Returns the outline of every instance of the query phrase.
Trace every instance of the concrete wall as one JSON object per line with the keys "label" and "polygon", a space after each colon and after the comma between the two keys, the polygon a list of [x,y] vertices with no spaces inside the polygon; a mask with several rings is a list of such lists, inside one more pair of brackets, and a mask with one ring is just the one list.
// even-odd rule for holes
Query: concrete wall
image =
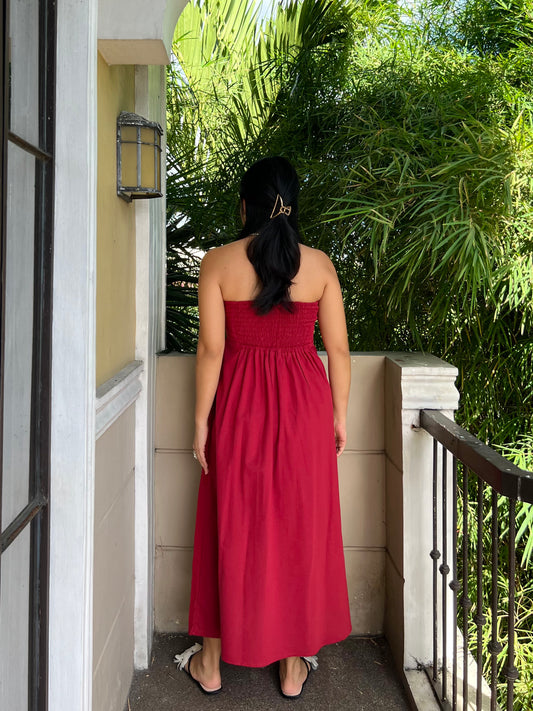
{"label": "concrete wall", "polygon": [[[384,404],[385,356],[373,354],[352,355],[352,382],[348,416],[348,437],[346,449],[339,461],[339,474],[343,535],[353,629],[353,634],[380,634],[384,628],[386,546]],[[187,631],[194,526],[200,469],[192,456],[195,356],[172,354],[159,357],[157,363],[155,457],[155,622],[157,631]]]}
{"label": "concrete wall", "polygon": [[97,193],[97,274],[96,297],[96,386],[102,384],[135,358],[135,300],[136,248],[135,207],[118,197],[116,191],[116,120],[121,111],[135,111],[135,68],[131,66],[108,66],[102,56],[98,54],[98,170]]}
{"label": "concrete wall", "polygon": [[102,435],[96,442],[95,470],[94,551],[93,603],[94,607],[93,642],[93,711],[122,711],[133,673],[134,643],[134,551],[135,538],[134,515],[135,423],[135,405],[131,405]]}
{"label": "concrete wall", "polygon": [[[93,581],[93,695],[92,708],[96,711],[121,711],[130,685],[134,659],[134,609],[135,571],[134,567],[135,519],[135,405],[131,405],[103,433],[96,441],[95,462]],[[116,193],[116,119],[121,110],[133,111],[135,107],[135,68],[131,66],[110,66],[98,55],[98,148],[96,313],[96,374],[97,398],[135,358],[136,318],[136,241],[135,206],[120,199]]]}

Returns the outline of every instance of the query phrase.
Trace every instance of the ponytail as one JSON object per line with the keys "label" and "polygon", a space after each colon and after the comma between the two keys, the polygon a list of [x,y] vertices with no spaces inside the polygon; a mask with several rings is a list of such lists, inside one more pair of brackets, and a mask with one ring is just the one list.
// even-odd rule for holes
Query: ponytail
{"label": "ponytail", "polygon": [[274,305],[281,304],[288,310],[292,312],[293,308],[289,295],[289,289],[300,265],[299,235],[284,216],[280,215],[269,222],[250,242],[247,249],[247,255],[255,270],[262,284],[262,289],[254,301],[254,305],[258,313],[267,313]]}
{"label": "ponytail", "polygon": [[289,295],[289,290],[300,266],[300,248],[301,238],[298,227],[298,202],[299,182],[293,167],[286,159],[279,157],[263,159],[254,164],[245,174],[241,183],[241,198],[245,200],[246,208],[246,220],[239,237],[253,236],[247,247],[247,255],[261,283],[261,291],[254,300],[254,307],[259,314],[266,314],[275,306],[280,304],[290,312],[294,308]]}

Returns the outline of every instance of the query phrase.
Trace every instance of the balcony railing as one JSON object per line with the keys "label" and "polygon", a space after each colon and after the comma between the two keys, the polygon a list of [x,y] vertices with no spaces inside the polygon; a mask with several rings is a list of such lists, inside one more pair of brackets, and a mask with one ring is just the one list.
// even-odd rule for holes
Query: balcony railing
{"label": "balcony railing", "polygon": [[[458,709],[495,710],[501,707],[511,711],[515,702],[515,683],[519,676],[515,663],[516,523],[516,501],[533,503],[533,474],[517,467],[463,429],[438,410],[421,410],[419,425],[434,438],[433,457],[433,539],[430,554],[433,564],[433,662],[426,669],[442,709]],[[489,533],[490,545],[484,543],[484,533]],[[506,577],[508,588],[500,582],[503,573]]]}

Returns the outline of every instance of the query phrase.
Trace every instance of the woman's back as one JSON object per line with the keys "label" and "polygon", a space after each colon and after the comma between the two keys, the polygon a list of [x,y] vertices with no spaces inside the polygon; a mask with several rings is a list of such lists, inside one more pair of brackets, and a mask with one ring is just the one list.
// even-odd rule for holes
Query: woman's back
{"label": "woman's back", "polygon": [[[244,238],[213,250],[209,253],[212,268],[217,272],[222,298],[226,301],[245,301],[253,299],[259,291],[259,284],[256,272],[247,255],[246,249],[251,238]],[[293,285],[290,289],[290,296],[292,301],[315,302],[321,299],[330,274],[328,258],[323,252],[300,244],[300,268],[293,281]]]}
{"label": "woman's back", "polygon": [[[300,244],[300,267],[292,282],[290,297],[293,302],[319,303],[318,320],[323,343],[330,358],[334,358],[338,352],[343,359],[347,351],[347,338],[341,292],[335,269],[328,256],[319,250]],[[221,303],[219,310],[223,311],[222,302],[249,301],[255,298],[260,290],[260,283],[254,268],[247,255],[247,248],[252,236],[228,244],[210,251],[206,254],[202,263],[201,279],[210,281],[213,293],[217,292]],[[222,314],[218,314],[212,301],[210,314],[213,318],[214,327],[219,329],[219,338],[224,339],[224,327],[219,325]],[[333,362],[329,362],[330,374]]]}

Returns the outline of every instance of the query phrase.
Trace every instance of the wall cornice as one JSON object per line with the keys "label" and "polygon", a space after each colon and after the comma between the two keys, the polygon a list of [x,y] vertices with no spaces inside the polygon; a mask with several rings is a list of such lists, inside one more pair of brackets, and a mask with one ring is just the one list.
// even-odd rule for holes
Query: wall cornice
{"label": "wall cornice", "polygon": [[139,378],[144,364],[140,361],[132,361],[113,377],[101,385],[96,392],[96,440],[100,437],[137,398],[142,388]]}
{"label": "wall cornice", "polygon": [[459,393],[455,385],[459,370],[454,366],[433,355],[417,352],[412,353],[387,353],[388,368],[398,371],[400,377],[402,409],[418,411],[422,409],[457,410],[459,403]]}
{"label": "wall cornice", "polygon": [[170,63],[171,46],[177,20],[188,0],[134,0],[98,0],[98,50],[108,64],[164,65]]}

